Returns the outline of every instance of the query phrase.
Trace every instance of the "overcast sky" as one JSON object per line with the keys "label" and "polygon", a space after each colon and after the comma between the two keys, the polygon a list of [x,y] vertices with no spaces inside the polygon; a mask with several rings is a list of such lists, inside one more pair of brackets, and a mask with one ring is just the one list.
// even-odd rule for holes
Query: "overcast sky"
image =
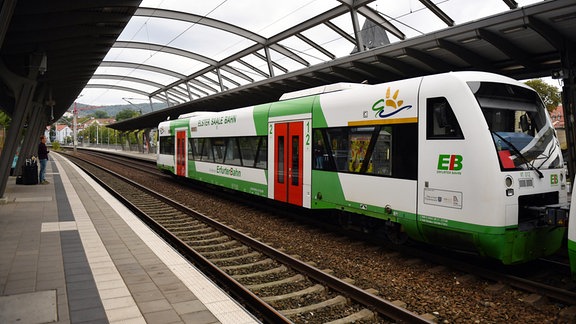
{"label": "overcast sky", "polygon": [[[268,38],[336,6],[341,4],[335,0],[226,0],[204,1],[160,0],[143,0],[141,7],[166,9],[187,12],[229,23]],[[119,38],[122,41],[138,41],[179,48],[199,54],[214,60],[221,60],[255,43],[236,35],[203,25],[165,19],[141,17],[133,17]],[[407,39],[449,27],[417,0],[377,0],[368,5],[376,10],[405,34]],[[162,67],[185,75],[189,75],[207,66],[205,63],[156,51],[116,48],[110,50],[104,61],[121,61]],[[510,10],[502,0],[484,0],[480,1],[460,0],[433,1],[453,19],[456,25],[482,18]],[[85,88],[77,101],[92,106],[148,102],[148,97],[133,93],[107,89]],[[346,56],[351,52],[354,46],[326,26],[322,25],[302,33],[306,36],[327,49],[338,57]],[[140,78],[166,85],[177,80],[173,77],[139,69],[104,67],[100,67],[95,73],[118,75]],[[313,65],[327,60],[326,56],[294,37],[281,43],[298,53]],[[131,87],[147,92],[153,92],[156,88],[132,82],[113,80],[93,79],[88,84],[106,84]],[[345,14],[331,21],[348,33],[353,34],[350,14]],[[250,63],[263,70],[267,70],[265,63],[255,58],[246,58]],[[256,79],[262,78],[240,64],[232,65]],[[291,70],[299,67],[288,59],[278,62]],[[541,1],[536,0],[517,0],[520,7]],[[401,40],[388,33],[391,43],[397,42]],[[360,26],[365,19],[360,15]]]}

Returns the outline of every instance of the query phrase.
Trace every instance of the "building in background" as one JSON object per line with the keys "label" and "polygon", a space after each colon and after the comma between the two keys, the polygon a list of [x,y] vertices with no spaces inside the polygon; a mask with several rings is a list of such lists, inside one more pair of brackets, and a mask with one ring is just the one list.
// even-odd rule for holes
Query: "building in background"
{"label": "building in background", "polygon": [[553,125],[557,133],[560,144],[562,150],[567,150],[567,144],[565,131],[564,116],[563,106],[559,105],[556,109],[550,112],[550,117]]}

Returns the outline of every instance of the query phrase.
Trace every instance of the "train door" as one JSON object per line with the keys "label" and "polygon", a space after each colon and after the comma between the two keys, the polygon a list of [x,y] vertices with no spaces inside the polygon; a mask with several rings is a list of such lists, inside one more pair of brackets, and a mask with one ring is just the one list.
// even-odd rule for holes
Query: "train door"
{"label": "train door", "polygon": [[176,175],[181,176],[187,176],[186,172],[187,156],[187,139],[186,130],[177,130],[176,133]]}
{"label": "train door", "polygon": [[302,206],[303,202],[303,121],[296,122],[278,123],[274,125],[274,199],[277,200],[297,205]]}

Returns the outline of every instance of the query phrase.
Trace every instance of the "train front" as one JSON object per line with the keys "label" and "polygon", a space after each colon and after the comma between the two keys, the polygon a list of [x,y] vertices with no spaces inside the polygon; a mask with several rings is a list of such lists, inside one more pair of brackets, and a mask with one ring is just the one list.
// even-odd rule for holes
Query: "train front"
{"label": "train front", "polygon": [[490,131],[504,177],[506,217],[517,217],[518,228],[511,237],[510,258],[503,263],[514,263],[524,261],[553,253],[560,248],[566,231],[568,209],[567,196],[567,176],[557,136],[547,112],[536,92],[524,87],[486,82],[474,82],[469,85],[479,104]]}
{"label": "train front", "polygon": [[[576,280],[576,220],[575,222],[576,216],[576,208],[570,208],[569,217],[570,221],[568,231],[568,240],[567,245],[570,262],[572,277],[573,280]],[[574,202],[576,198],[576,190],[572,189],[571,202]],[[572,186],[573,188],[574,184],[573,182]]]}

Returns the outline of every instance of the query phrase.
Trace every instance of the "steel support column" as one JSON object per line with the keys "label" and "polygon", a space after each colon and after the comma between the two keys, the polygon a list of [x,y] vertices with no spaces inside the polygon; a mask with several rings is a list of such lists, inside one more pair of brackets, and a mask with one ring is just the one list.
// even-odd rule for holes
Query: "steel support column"
{"label": "steel support column", "polygon": [[220,86],[220,91],[223,92],[225,91],[225,87],[223,81],[222,75],[220,69],[220,67],[216,67],[216,72],[218,80],[218,82]]}
{"label": "steel support column", "polygon": [[274,77],[273,63],[272,60],[270,50],[268,46],[264,46],[265,56],[266,54],[266,59],[269,71],[269,74],[270,78]]}
{"label": "steel support column", "polygon": [[33,94],[37,83],[30,81],[28,82],[22,82],[16,94],[15,107],[10,126],[6,139],[2,154],[0,157],[0,198],[4,198],[6,187],[13,158],[15,156],[21,137],[21,131],[25,125],[26,119],[30,112]]}
{"label": "steel support column", "polygon": [[365,49],[361,31],[359,23],[357,10],[353,8],[350,9],[350,10],[355,37],[357,49],[358,49],[358,52],[363,52]]}
{"label": "steel support column", "polygon": [[26,159],[33,156],[37,156],[37,149],[39,141],[39,136],[44,133],[47,121],[42,110],[44,108],[33,103],[31,105],[31,111],[29,111],[29,115],[27,128],[25,134],[23,134],[23,138],[18,161],[16,167],[15,174],[20,176],[22,164],[23,166]]}
{"label": "steel support column", "polygon": [[567,166],[568,166],[569,178],[572,184],[572,188],[574,188],[574,178],[576,171],[576,128],[575,118],[576,112],[575,104],[576,100],[576,63],[571,56],[572,52],[567,50],[562,55],[562,72],[563,74],[562,101],[564,116],[568,155]]}

